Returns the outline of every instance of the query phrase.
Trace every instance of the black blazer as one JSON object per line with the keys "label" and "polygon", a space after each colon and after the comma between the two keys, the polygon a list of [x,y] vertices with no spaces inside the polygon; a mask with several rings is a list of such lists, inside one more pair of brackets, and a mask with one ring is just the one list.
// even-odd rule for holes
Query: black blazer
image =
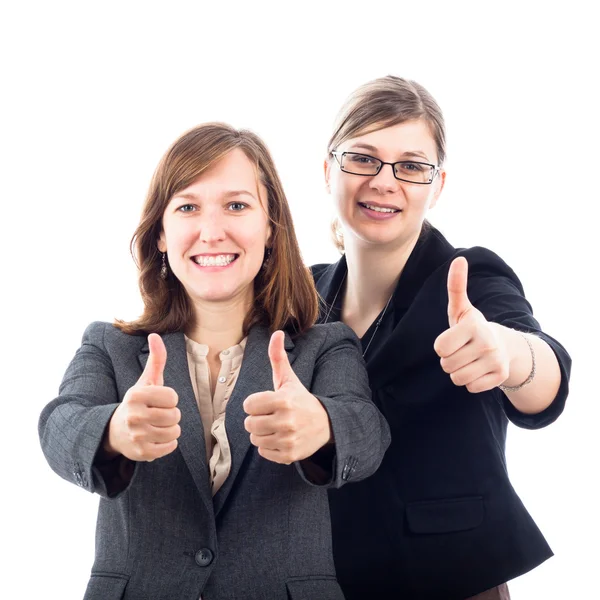
{"label": "black blazer", "polygon": [[[461,599],[474,595],[531,570],[553,554],[510,483],[505,459],[505,443],[508,420],[523,428],[537,429],[554,421],[564,409],[571,361],[563,346],[541,331],[516,275],[498,256],[482,247],[455,250],[435,228],[425,229],[404,268],[392,301],[392,324],[368,352],[367,365],[374,401],[390,424],[393,440],[380,469],[368,480],[330,493],[336,571],[347,599]],[[519,413],[498,388],[475,395],[454,385],[442,368],[433,348],[435,338],[448,328],[447,305],[447,273],[453,257],[465,256],[469,262],[468,298],[490,320],[521,331],[533,332],[549,343],[559,360],[562,382],[556,399],[544,412],[534,416]],[[331,303],[347,269],[344,256],[337,264],[313,266],[313,273],[319,292],[327,303]]]}

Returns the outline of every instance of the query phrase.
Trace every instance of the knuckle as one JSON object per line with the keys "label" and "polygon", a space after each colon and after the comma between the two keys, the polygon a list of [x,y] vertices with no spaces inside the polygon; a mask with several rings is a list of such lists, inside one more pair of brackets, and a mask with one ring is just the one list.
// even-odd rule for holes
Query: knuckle
{"label": "knuckle", "polygon": [[290,452],[294,450],[296,443],[295,445],[295,440],[294,440],[290,438],[283,438],[278,445],[279,445],[280,449]]}
{"label": "knuckle", "polygon": [[296,421],[293,417],[289,417],[281,421],[280,427],[280,431],[288,432],[292,432],[295,431],[296,427]]}

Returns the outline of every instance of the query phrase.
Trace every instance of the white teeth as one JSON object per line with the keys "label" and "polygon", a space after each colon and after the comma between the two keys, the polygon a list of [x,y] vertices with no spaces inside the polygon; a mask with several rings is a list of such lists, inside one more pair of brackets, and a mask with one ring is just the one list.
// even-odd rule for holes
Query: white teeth
{"label": "white teeth", "polygon": [[371,210],[378,212],[387,213],[394,213],[398,210],[389,208],[379,207],[364,203],[364,207],[365,206]]}
{"label": "white teeth", "polygon": [[236,255],[232,254],[223,254],[225,255],[207,256],[197,256],[193,258],[194,262],[201,266],[205,267],[216,266],[226,266],[235,260]]}

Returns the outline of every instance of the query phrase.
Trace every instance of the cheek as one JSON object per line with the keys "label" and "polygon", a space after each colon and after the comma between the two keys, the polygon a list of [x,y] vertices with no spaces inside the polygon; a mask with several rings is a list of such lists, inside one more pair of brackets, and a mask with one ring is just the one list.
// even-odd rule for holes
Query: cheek
{"label": "cheek", "polygon": [[428,186],[423,186],[416,188],[416,186],[412,186],[410,190],[405,193],[409,207],[421,211],[428,209],[434,195],[433,190]]}
{"label": "cheek", "polygon": [[362,182],[361,181],[357,181],[350,177],[343,177],[337,176],[331,178],[331,194],[335,205],[338,210],[343,211],[348,206],[354,203],[355,196]]}
{"label": "cheek", "polygon": [[168,250],[172,253],[179,254],[187,250],[197,237],[197,232],[192,225],[192,220],[174,220],[170,221],[165,219],[163,223],[164,238],[166,242]]}

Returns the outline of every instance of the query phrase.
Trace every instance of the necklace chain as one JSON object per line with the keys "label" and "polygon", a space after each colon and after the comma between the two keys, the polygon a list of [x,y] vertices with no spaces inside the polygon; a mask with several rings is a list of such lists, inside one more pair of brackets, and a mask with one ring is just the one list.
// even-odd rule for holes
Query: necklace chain
{"label": "necklace chain", "polygon": [[[366,348],[365,349],[362,354],[363,358],[365,357],[382,322],[393,296],[393,291],[376,323],[374,332],[371,336]],[[328,311],[325,317],[324,323],[328,323],[330,316],[339,294],[346,280],[347,274],[346,272],[343,278],[328,309]]]}

